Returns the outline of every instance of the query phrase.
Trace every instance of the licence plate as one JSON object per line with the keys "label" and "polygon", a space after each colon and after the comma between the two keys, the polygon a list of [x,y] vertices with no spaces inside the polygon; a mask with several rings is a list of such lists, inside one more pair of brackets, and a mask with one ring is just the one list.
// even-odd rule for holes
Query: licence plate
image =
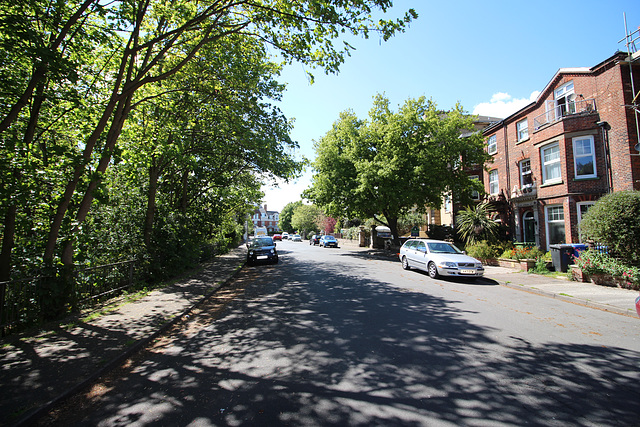
{"label": "licence plate", "polygon": [[261,256],[257,256],[256,259],[261,260],[268,259],[268,256],[264,255],[259,255]]}
{"label": "licence plate", "polygon": [[475,270],[472,270],[464,269],[459,271],[461,272],[459,273],[464,274],[474,274],[476,273]]}

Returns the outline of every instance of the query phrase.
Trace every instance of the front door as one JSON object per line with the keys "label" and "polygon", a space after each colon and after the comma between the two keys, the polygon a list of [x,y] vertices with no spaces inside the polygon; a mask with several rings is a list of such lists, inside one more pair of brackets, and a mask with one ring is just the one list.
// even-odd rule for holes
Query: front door
{"label": "front door", "polygon": [[532,211],[524,212],[523,219],[523,229],[524,233],[523,240],[526,243],[535,243],[535,223],[534,216]]}

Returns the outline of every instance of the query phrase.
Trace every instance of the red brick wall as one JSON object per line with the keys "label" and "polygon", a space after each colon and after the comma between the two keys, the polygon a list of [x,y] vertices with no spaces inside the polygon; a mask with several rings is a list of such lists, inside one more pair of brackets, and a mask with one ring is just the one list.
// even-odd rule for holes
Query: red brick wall
{"label": "red brick wall", "polygon": [[[571,244],[579,241],[576,203],[583,201],[596,200],[608,191],[607,166],[605,162],[605,141],[603,132],[596,122],[605,121],[612,127],[608,133],[612,178],[611,185],[614,191],[640,189],[640,156],[631,156],[637,152],[632,147],[638,142],[634,111],[624,106],[632,103],[631,86],[628,66],[612,61],[593,72],[583,72],[559,75],[550,84],[536,104],[518,112],[504,121],[500,127],[493,128],[485,137],[496,134],[498,151],[493,157],[493,163],[488,165],[489,170],[498,169],[500,191],[509,199],[514,186],[520,187],[520,174],[518,164],[523,159],[530,159],[534,182],[537,187],[539,236],[541,246],[546,249],[545,206],[562,204],[564,209],[566,241]],[[554,88],[573,80],[576,101],[592,98],[596,100],[596,113],[568,116],[553,124],[534,130],[534,118],[546,112],[546,100],[554,100]],[[572,138],[584,135],[593,135],[596,155],[596,167],[598,178],[575,180]],[[562,183],[542,186],[541,150],[547,143],[559,142],[562,165]],[[516,123],[526,117],[528,121],[529,139],[518,143]],[[640,65],[634,79],[636,91],[640,90]],[[485,173],[483,181],[487,190],[489,189],[489,175]]]}

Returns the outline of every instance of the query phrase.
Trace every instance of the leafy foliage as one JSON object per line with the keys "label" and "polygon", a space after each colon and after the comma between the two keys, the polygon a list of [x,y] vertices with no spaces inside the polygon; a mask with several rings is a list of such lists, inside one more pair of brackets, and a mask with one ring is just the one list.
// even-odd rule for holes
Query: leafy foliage
{"label": "leafy foliage", "polygon": [[303,201],[298,201],[294,202],[291,202],[284,206],[282,210],[279,215],[279,228],[284,231],[290,233],[295,231],[295,228],[292,224],[292,218],[294,213],[297,208],[303,205]]}
{"label": "leafy foliage", "polygon": [[317,206],[303,204],[295,209],[291,220],[291,224],[294,229],[300,232],[301,235],[306,236],[308,233],[315,234],[318,229],[319,231],[318,220],[321,214],[321,210]]}
{"label": "leafy foliage", "polygon": [[500,258],[511,259],[515,260],[530,259],[537,259],[545,254],[542,250],[535,246],[516,246],[511,248],[505,249],[503,253],[500,256]]}
{"label": "leafy foliage", "polygon": [[640,191],[620,191],[606,195],[598,200],[596,204],[589,209],[580,224],[580,231],[584,237],[591,239],[600,244],[608,246],[610,253],[625,260],[629,264],[639,266],[640,262]]}
{"label": "leafy foliage", "polygon": [[465,250],[469,256],[479,259],[484,260],[495,258],[499,256],[502,251],[502,248],[485,240],[474,243],[466,246]]}
{"label": "leafy foliage", "polygon": [[132,256],[164,258],[156,252],[166,249],[196,260],[199,245],[188,244],[188,251],[171,243],[176,238],[208,245],[213,232],[217,243],[228,241],[227,234],[235,234],[238,220],[260,197],[260,180],[295,176],[301,164],[292,157],[297,146],[288,136],[291,124],[269,100],[278,100],[284,88],[275,81],[280,67],[265,58],[275,49],[286,62],[298,61],[336,73],[352,47],[335,47],[332,42],[343,33],[365,36],[376,33],[386,40],[417,16],[411,9],[398,20],[373,20],[371,13],[376,8],[385,11],[392,5],[390,0],[358,0],[350,2],[273,0],[250,2],[176,0],[169,5],[159,1],[117,1],[106,3],[76,0],[52,2],[18,0],[0,5],[0,216],[3,220],[0,279],[26,275],[46,265],[81,263],[90,264]]}
{"label": "leafy foliage", "polygon": [[490,203],[485,201],[472,206],[467,207],[458,213],[456,219],[458,233],[467,244],[474,244],[481,241],[495,241],[498,229],[498,224],[490,218],[490,214],[494,211]]}
{"label": "leafy foliage", "polygon": [[304,196],[323,208],[327,214],[336,217],[352,217],[375,218],[391,229],[393,235],[398,238],[398,218],[412,210],[423,213],[427,207],[440,207],[444,193],[454,192],[463,199],[474,190],[482,191],[481,184],[469,178],[462,166],[466,164],[483,164],[488,159],[481,137],[475,134],[467,138],[460,138],[460,131],[472,128],[472,118],[463,114],[462,106],[458,106],[447,113],[438,110],[435,104],[425,98],[409,99],[395,113],[390,109],[389,100],[382,95],[376,95],[368,120],[361,120],[351,111],[342,112],[330,131],[319,141],[315,143],[316,159],[313,165],[315,173],[311,187],[305,191]]}

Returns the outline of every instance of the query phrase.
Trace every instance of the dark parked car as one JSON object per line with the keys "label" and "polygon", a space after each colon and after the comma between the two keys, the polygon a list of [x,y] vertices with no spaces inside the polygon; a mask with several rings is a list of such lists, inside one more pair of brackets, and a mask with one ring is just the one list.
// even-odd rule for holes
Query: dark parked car
{"label": "dark parked car", "polygon": [[327,247],[338,247],[338,243],[337,239],[333,236],[327,235],[323,236],[322,236],[320,240],[319,245],[326,248]]}
{"label": "dark parked car", "polygon": [[310,238],[309,243],[311,245],[315,245],[320,243],[321,235],[314,235]]}
{"label": "dark parked car", "polygon": [[264,262],[276,264],[278,263],[278,256],[275,243],[271,237],[258,237],[247,242],[248,253],[247,251],[247,264],[251,266],[255,265],[258,262]]}

